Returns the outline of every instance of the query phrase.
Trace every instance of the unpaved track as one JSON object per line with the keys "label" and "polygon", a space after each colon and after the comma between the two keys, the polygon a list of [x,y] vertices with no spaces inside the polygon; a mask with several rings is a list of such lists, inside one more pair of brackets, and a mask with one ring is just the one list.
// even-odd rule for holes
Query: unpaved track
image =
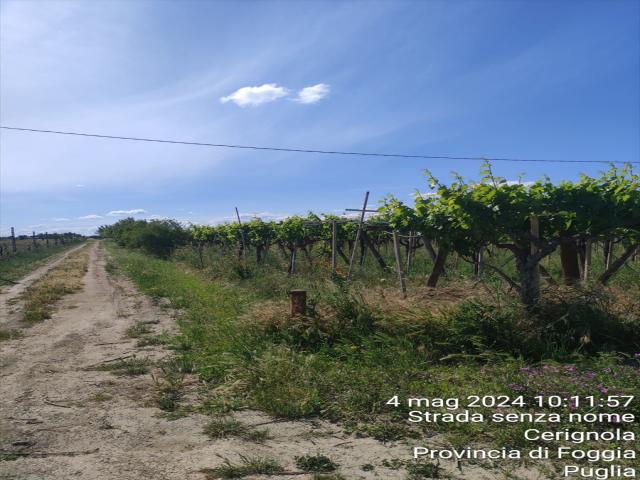
{"label": "unpaved track", "polygon": [[[380,459],[396,457],[408,459],[410,451],[407,445],[383,445],[372,439],[358,439],[346,436],[330,424],[302,422],[276,422],[267,424],[273,438],[261,446],[238,439],[212,440],[201,433],[208,418],[197,414],[169,421],[154,404],[155,387],[150,375],[124,377],[85,368],[111,359],[135,353],[139,357],[159,359],[169,354],[159,347],[135,348],[136,340],[125,338],[125,330],[137,321],[158,321],[153,326],[156,333],[175,329],[173,316],[136,291],[128,281],[120,277],[112,278],[105,272],[106,252],[98,241],[90,247],[90,262],[82,290],[63,299],[52,318],[23,330],[25,337],[1,343],[2,372],[0,378],[0,451],[28,453],[16,460],[0,461],[0,479],[61,480],[67,479],[106,480],[150,479],[155,480],[204,479],[200,469],[219,466],[225,457],[235,463],[240,455],[267,456],[278,459],[289,472],[297,471],[293,460],[296,455],[324,453],[342,466],[341,473],[347,478],[404,478],[404,472],[377,468],[372,472],[363,472],[359,467],[367,462],[379,465]],[[258,412],[243,412],[236,417],[245,424],[253,425],[274,420]],[[460,478],[496,478],[468,471]],[[197,396],[197,380],[190,379],[190,397]],[[268,477],[310,479],[310,475],[276,476]]]}
{"label": "unpaved track", "polygon": [[56,256],[44,265],[35,269],[24,277],[18,282],[6,287],[0,287],[0,326],[6,328],[9,323],[14,323],[16,316],[14,310],[7,301],[16,298],[32,283],[38,279],[73,253],[84,247],[87,244],[83,244],[70,249]]}

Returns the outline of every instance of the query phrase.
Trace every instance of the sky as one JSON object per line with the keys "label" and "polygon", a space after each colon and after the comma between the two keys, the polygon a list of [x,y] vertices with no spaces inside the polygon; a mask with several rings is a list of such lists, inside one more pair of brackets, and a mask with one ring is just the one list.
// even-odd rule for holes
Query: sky
{"label": "sky", "polygon": [[[160,1],[0,0],[0,124],[7,126],[201,142],[295,148],[411,154],[621,161],[640,161],[640,2],[635,0],[385,1]],[[365,191],[370,191],[373,205],[389,193],[409,203],[415,190],[426,191],[425,168],[447,181],[453,170],[470,179],[479,178],[480,161],[359,157],[242,150],[135,142],[0,130],[0,234],[6,235],[12,225],[18,233],[71,231],[91,235],[98,226],[126,218],[170,218],[196,223],[234,221],[236,205],[244,217],[278,218],[310,211],[332,213],[361,206]],[[596,175],[607,165],[585,164],[494,162],[494,172],[506,178],[534,180],[546,174],[555,180],[577,178],[581,173]]]}

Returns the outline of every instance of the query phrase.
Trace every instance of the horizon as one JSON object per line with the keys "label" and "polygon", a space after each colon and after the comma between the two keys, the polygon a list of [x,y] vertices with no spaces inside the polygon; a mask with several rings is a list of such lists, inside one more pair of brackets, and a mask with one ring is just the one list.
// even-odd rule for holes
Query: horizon
{"label": "horizon", "polygon": [[[0,0],[0,125],[185,141],[305,149],[471,157],[505,157],[628,162],[640,160],[640,3],[630,0],[610,2],[396,2],[223,2],[48,2]],[[448,182],[452,170],[471,180],[478,179],[481,161],[384,158],[254,151],[83,138],[1,129],[0,134],[0,235],[5,236],[13,225],[17,235],[46,232],[94,233],[97,227],[124,218],[169,218],[194,223],[234,221],[236,211],[269,219],[313,211],[335,213],[361,206],[365,190],[371,192],[371,206],[389,193],[410,204],[415,190],[425,190],[424,168]],[[522,172],[526,182],[548,175],[555,181],[577,179],[580,173],[594,176],[608,166],[591,164],[493,162],[495,174],[515,181]]]}

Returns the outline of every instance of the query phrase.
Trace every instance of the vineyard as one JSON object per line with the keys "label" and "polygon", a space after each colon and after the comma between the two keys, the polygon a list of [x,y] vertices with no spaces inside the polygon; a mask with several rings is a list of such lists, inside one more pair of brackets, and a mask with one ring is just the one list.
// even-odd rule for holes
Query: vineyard
{"label": "vineyard", "polygon": [[[128,219],[100,229],[101,235],[114,238],[120,245],[144,249],[149,253],[166,258],[178,249],[195,251],[198,265],[202,269],[212,255],[237,257],[237,264],[232,270],[242,277],[249,277],[266,264],[278,265],[290,276],[300,271],[301,260],[310,271],[324,271],[327,277],[361,277],[377,267],[376,276],[389,274],[398,279],[400,291],[405,294],[407,279],[422,277],[428,287],[437,287],[442,277],[465,270],[460,264],[468,264],[471,277],[477,280],[498,279],[518,294],[524,305],[533,306],[539,300],[541,280],[547,285],[608,284],[622,268],[636,275],[626,275],[638,279],[636,262],[640,245],[640,180],[630,167],[612,168],[598,178],[583,176],[579,181],[554,184],[547,178],[533,183],[509,182],[493,175],[489,165],[484,166],[480,182],[466,182],[458,176],[450,185],[443,184],[427,172],[431,194],[417,195],[414,207],[388,196],[374,213],[364,206],[360,220],[310,213],[306,216],[292,216],[276,223],[258,219],[215,226],[195,225],[184,228],[175,221],[139,221]],[[365,220],[366,212],[373,213]]]}

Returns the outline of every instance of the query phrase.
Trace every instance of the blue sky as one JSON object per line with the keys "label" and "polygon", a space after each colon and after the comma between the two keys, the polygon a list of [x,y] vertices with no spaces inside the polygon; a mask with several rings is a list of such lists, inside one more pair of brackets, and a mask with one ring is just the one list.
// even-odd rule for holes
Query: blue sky
{"label": "blue sky", "polygon": [[[1,1],[0,118],[2,125],[206,142],[319,149],[373,151],[415,154],[640,161],[640,3],[634,0],[586,1],[312,1],[308,2],[134,1]],[[231,220],[236,204],[242,213],[276,217],[309,211],[334,212],[360,205],[365,191],[370,189],[373,202],[390,193],[408,202],[415,188],[426,189],[422,173],[426,167],[445,180],[453,169],[469,178],[477,177],[480,162],[339,157],[150,144],[0,131],[0,230],[4,235],[12,224],[18,230],[91,232],[130,213],[140,218],[170,217],[199,224]],[[571,179],[582,173],[595,174],[605,166],[578,164],[494,163],[495,173],[507,177]]]}

